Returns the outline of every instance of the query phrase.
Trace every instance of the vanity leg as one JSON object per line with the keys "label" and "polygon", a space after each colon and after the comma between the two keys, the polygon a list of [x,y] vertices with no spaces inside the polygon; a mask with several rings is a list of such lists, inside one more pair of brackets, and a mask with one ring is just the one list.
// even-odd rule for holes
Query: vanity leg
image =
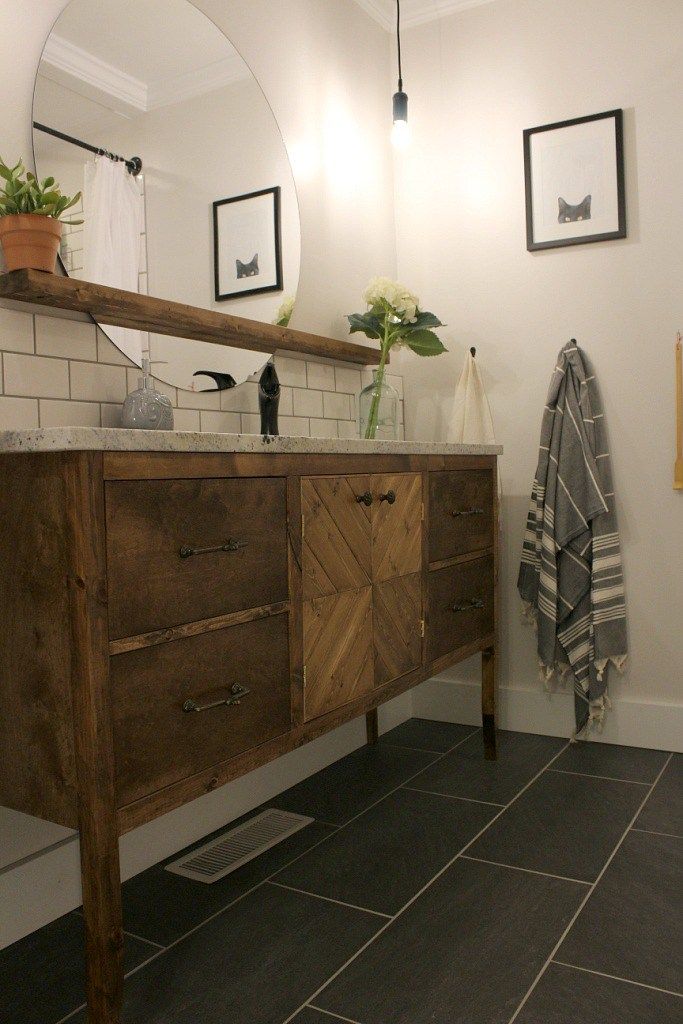
{"label": "vanity leg", "polygon": [[376,744],[378,740],[378,711],[376,707],[366,713],[366,722],[367,742],[370,746]]}
{"label": "vanity leg", "polygon": [[496,760],[495,704],[496,660],[496,652],[494,647],[482,651],[482,718],[485,758],[489,760]]}
{"label": "vanity leg", "polygon": [[115,812],[109,813],[101,807],[83,816],[80,829],[81,869],[86,940],[86,964],[87,1024],[120,1024],[123,989],[123,936],[117,824]]}

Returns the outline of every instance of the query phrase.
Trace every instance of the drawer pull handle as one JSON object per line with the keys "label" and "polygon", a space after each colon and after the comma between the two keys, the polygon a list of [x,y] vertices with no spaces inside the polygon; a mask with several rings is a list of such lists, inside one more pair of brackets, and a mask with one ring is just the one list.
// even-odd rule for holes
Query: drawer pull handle
{"label": "drawer pull handle", "polygon": [[362,494],[356,496],[356,501],[363,504],[367,507],[371,506],[373,502],[373,497],[370,491],[367,491]]}
{"label": "drawer pull handle", "polygon": [[389,490],[384,494],[380,494],[379,498],[380,502],[387,501],[388,505],[393,505],[396,500],[396,495],[393,490]]}
{"label": "drawer pull handle", "polygon": [[469,508],[471,509],[453,511],[451,514],[454,518],[462,517],[466,517],[476,515],[484,515],[484,509],[480,508]]}
{"label": "drawer pull handle", "polygon": [[222,707],[240,705],[241,698],[249,694],[250,690],[236,683],[231,688],[231,694],[228,698],[205,705],[200,705],[193,699],[186,700],[183,705],[183,712],[188,713],[208,711],[217,708]]}
{"label": "drawer pull handle", "polygon": [[187,545],[181,546],[179,550],[179,556],[184,559],[196,555],[219,552],[234,552],[245,546],[247,542],[241,542],[230,538],[226,544],[203,548],[194,548]]}
{"label": "drawer pull handle", "polygon": [[475,598],[463,604],[454,604],[451,610],[456,613],[484,608],[484,603],[480,598]]}

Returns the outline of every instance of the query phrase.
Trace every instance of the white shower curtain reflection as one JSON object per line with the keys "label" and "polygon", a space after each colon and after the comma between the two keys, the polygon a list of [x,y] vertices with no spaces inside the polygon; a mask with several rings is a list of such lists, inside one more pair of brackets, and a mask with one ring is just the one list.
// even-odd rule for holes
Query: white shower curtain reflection
{"label": "white shower curtain reflection", "polygon": [[[139,290],[141,235],[144,225],[144,206],[138,182],[127,170],[125,163],[111,160],[106,157],[99,157],[85,166],[84,185],[84,280],[136,292]],[[137,330],[107,325],[105,331],[117,347],[130,359],[139,366],[142,358],[142,333]]]}

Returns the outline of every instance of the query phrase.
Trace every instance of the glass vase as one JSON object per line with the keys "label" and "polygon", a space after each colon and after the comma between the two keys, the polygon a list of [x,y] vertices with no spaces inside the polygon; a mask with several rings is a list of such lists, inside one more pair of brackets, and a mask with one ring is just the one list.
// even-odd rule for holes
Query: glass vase
{"label": "glass vase", "polygon": [[358,404],[358,418],[359,436],[366,439],[399,440],[399,396],[397,391],[387,383],[384,368],[373,369],[373,380],[360,393]]}

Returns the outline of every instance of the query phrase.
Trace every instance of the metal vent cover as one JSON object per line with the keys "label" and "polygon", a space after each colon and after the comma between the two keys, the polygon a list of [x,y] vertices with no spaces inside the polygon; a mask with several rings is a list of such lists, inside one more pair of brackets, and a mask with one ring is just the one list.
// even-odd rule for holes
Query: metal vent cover
{"label": "metal vent cover", "polygon": [[165,870],[199,882],[212,883],[222,878],[311,823],[313,818],[271,808],[190,853],[167,865]]}

